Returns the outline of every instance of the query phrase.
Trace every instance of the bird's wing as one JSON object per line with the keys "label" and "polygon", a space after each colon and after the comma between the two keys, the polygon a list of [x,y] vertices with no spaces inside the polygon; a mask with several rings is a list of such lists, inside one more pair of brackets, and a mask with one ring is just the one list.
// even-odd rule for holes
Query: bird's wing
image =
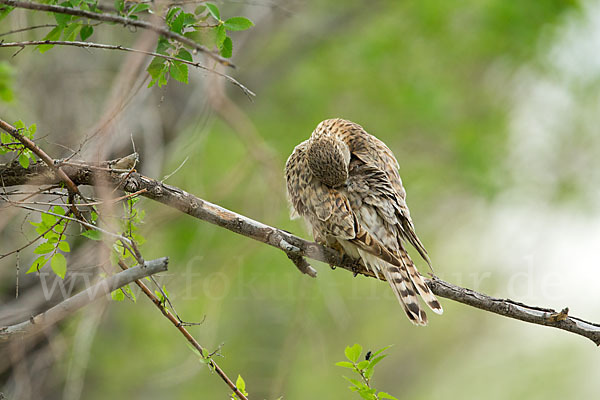
{"label": "bird's wing", "polygon": [[[416,234],[415,230],[406,201],[406,193],[399,174],[399,164],[390,149],[380,140],[364,131],[359,125],[360,133],[352,135],[351,150],[353,155],[365,165],[361,173],[372,176],[373,183],[370,188],[376,187],[380,193],[374,197],[373,202],[377,204],[388,221],[398,225],[401,237],[413,245],[426,262],[431,265],[426,249]],[[389,218],[390,206],[386,204],[391,201],[393,205],[395,218]]]}
{"label": "bird's wing", "polygon": [[288,196],[295,212],[306,218],[312,227],[315,240],[323,242],[325,238],[332,236],[336,238],[349,241],[366,251],[394,265],[401,266],[401,260],[391,252],[365,228],[361,225],[354,212],[346,193],[326,186],[317,180],[310,172],[306,158],[306,141],[295,147],[292,154],[287,161],[285,170]]}

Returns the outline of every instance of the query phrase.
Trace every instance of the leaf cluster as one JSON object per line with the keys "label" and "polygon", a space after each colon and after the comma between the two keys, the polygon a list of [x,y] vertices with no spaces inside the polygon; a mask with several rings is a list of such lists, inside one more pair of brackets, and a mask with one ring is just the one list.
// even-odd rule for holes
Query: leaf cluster
{"label": "leaf cluster", "polygon": [[[28,168],[31,162],[36,162],[36,158],[34,154],[20,142],[19,142],[12,136],[7,133],[2,132],[0,135],[0,154],[5,154],[11,152],[16,152],[18,156],[18,161],[23,168]],[[37,128],[36,124],[33,124],[28,127],[20,120],[16,121],[13,126],[24,136],[32,140]]]}
{"label": "leaf cluster", "polygon": [[367,352],[364,360],[359,361],[363,348],[357,343],[352,346],[347,346],[345,350],[345,355],[348,361],[337,362],[335,365],[350,369],[359,375],[359,379],[343,377],[351,383],[350,390],[359,394],[363,399],[370,400],[390,399],[397,400],[394,396],[382,391],[377,393],[377,390],[371,386],[371,380],[374,374],[374,367],[388,355],[381,354],[391,346],[387,346],[374,352]]}

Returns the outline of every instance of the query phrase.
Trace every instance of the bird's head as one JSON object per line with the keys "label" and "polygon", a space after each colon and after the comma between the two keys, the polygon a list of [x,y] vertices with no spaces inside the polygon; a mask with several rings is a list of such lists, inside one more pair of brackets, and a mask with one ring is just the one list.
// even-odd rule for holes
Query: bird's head
{"label": "bird's head", "polygon": [[347,144],[343,141],[333,132],[328,131],[327,126],[321,123],[312,134],[307,146],[307,153],[308,165],[311,172],[317,179],[327,186],[335,188],[344,185],[348,177],[348,171],[351,155]]}

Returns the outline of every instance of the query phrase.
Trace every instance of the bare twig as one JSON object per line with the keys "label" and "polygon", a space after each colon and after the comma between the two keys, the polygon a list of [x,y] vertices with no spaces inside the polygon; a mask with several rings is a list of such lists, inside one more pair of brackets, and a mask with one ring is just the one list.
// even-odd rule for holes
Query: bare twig
{"label": "bare twig", "polygon": [[[306,257],[340,267],[349,271],[367,276],[374,277],[373,273],[356,260],[341,255],[337,251],[303,239],[285,231],[264,224],[196,197],[176,187],[170,186],[133,172],[123,181],[124,173],[98,170],[80,165],[81,166],[65,166],[65,172],[79,185],[93,185],[97,181],[103,181],[119,187],[128,192],[133,192],[146,189],[141,195],[179,210],[184,213],[277,248],[285,252],[302,271],[311,275],[309,268],[298,259]],[[583,336],[600,346],[600,325],[551,309],[526,305],[509,299],[499,299],[448,283],[435,277],[427,282],[436,295],[507,317],[535,324],[553,327]],[[37,164],[25,169],[16,162],[7,166],[0,166],[0,173],[6,186],[26,184],[35,170],[37,175],[46,177],[44,183],[51,184],[56,178],[44,172],[46,168]]]}
{"label": "bare twig", "polygon": [[78,41],[65,41],[42,40],[38,41],[29,41],[0,43],[0,47],[20,47],[44,45],[54,45],[69,46],[87,48],[95,48],[107,50],[114,50],[137,53],[144,54],[172,61],[180,62],[209,72],[224,78],[228,81],[237,86],[249,97],[255,96],[255,93],[246,87],[234,78],[228,75],[207,67],[198,62],[190,61],[175,57],[154,52],[130,48],[119,45],[112,45]]}
{"label": "bare twig", "polygon": [[0,328],[0,341],[5,341],[17,335],[21,335],[27,333],[35,326],[39,328],[56,323],[88,304],[127,284],[153,274],[167,270],[168,259],[166,257],[146,262],[143,266],[138,266],[119,273],[103,280],[83,291],[69,298],[46,311],[33,317],[26,321],[13,325]]}
{"label": "bare twig", "polygon": [[125,26],[132,26],[153,31],[167,38],[172,39],[189,46],[196,50],[203,52],[223,65],[233,67],[235,67],[230,61],[207,48],[184,36],[171,31],[166,27],[155,25],[146,21],[133,19],[116,15],[103,13],[98,13],[72,8],[60,6],[44,4],[26,1],[12,0],[0,0],[0,4],[5,4],[12,7],[34,10],[45,11],[77,16],[99,21],[119,23]]}
{"label": "bare twig", "polygon": [[40,28],[55,27],[58,25],[54,24],[41,24],[43,25],[39,25],[27,27],[23,28],[0,33],[0,37],[9,35],[22,32],[38,29]]}

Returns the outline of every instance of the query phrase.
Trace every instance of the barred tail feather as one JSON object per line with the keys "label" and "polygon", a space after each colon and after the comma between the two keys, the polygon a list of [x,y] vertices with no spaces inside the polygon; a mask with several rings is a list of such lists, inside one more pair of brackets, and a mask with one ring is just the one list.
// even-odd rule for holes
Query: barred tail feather
{"label": "barred tail feather", "polygon": [[400,249],[400,258],[404,266],[410,277],[410,279],[419,294],[432,311],[441,315],[443,312],[443,308],[435,296],[427,285],[411,259],[404,249]]}
{"label": "barred tail feather", "polygon": [[427,325],[427,318],[426,314],[419,303],[417,295],[417,290],[412,282],[406,269],[402,267],[398,267],[386,262],[363,250],[359,249],[360,256],[368,267],[372,269],[375,273],[382,273],[388,282],[407,316],[413,324],[423,326]]}

